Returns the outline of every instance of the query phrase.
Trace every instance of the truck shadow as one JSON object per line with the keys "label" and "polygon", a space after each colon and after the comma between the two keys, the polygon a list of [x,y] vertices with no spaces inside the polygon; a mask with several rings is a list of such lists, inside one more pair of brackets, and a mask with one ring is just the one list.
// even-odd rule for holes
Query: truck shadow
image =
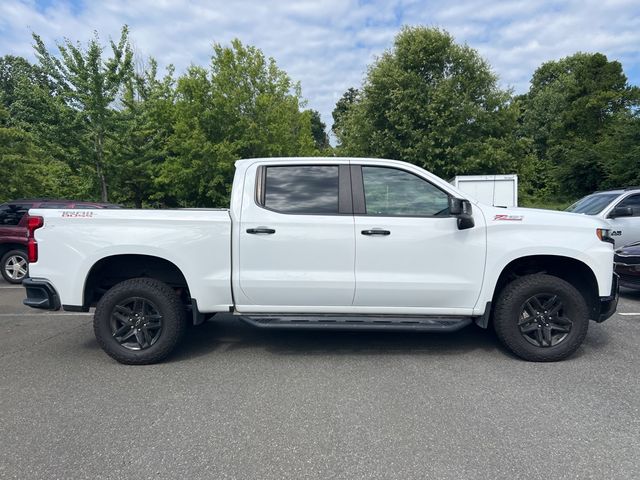
{"label": "truck shadow", "polygon": [[505,352],[491,329],[485,330],[473,325],[453,333],[409,332],[310,330],[274,330],[253,328],[234,317],[221,318],[190,329],[182,342],[168,361],[183,361],[212,354],[217,350],[261,349],[277,355],[389,355],[398,354],[457,355],[477,350]]}

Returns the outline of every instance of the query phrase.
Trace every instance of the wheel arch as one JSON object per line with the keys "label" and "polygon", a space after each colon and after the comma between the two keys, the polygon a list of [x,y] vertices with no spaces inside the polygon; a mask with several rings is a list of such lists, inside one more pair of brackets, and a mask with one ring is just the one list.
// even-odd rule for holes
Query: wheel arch
{"label": "wheel arch", "polygon": [[1,243],[0,246],[0,258],[2,257],[8,252],[12,250],[19,250],[27,254],[27,250],[26,245],[18,243],[9,242],[7,243]]}
{"label": "wheel arch", "polygon": [[571,257],[545,254],[546,255],[530,255],[517,258],[511,261],[502,269],[494,288],[491,302],[494,306],[498,296],[507,284],[517,278],[527,275],[539,273],[545,273],[563,279],[578,289],[587,304],[590,314],[590,318],[597,319],[600,307],[598,293],[598,285],[597,278],[591,267],[582,261]]}
{"label": "wheel arch", "polygon": [[154,255],[134,254],[118,254],[100,258],[90,269],[85,279],[83,290],[83,301],[82,308],[87,309],[96,304],[105,292],[113,286],[125,280],[136,278],[152,278],[165,283],[179,292],[186,304],[191,302],[188,282],[180,268],[170,261]]}

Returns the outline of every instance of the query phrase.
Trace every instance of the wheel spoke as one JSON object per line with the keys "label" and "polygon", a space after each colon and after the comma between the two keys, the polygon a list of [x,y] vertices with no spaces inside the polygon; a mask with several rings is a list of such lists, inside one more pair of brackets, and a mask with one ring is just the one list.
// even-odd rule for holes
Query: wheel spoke
{"label": "wheel spoke", "polygon": [[536,313],[538,313],[545,310],[543,306],[540,302],[538,298],[534,296],[528,301],[534,309]]}
{"label": "wheel spoke", "polygon": [[537,310],[535,306],[532,304],[531,299],[524,304],[524,308],[530,317],[535,317],[537,314],[539,310]]}
{"label": "wheel spoke", "polygon": [[146,341],[143,332],[138,330],[135,330],[135,334],[136,340],[140,346],[141,348],[145,348],[147,346],[146,343]]}
{"label": "wheel spoke", "polygon": [[161,328],[161,324],[158,320],[158,322],[151,322],[147,323],[146,328],[149,330],[153,330]]}
{"label": "wheel spoke", "polygon": [[140,298],[136,298],[133,305],[133,311],[135,314],[142,315],[144,314],[144,300]]}
{"label": "wheel spoke", "polygon": [[543,346],[551,346],[552,344],[552,335],[550,326],[545,326],[540,329],[541,331],[542,329]]}
{"label": "wheel spoke", "polygon": [[525,334],[533,332],[538,330],[538,326],[537,323],[532,323],[529,325],[521,327],[521,332]]}
{"label": "wheel spoke", "polygon": [[122,343],[131,338],[135,333],[135,329],[130,328],[129,331],[130,332],[125,333],[122,337],[118,338],[114,336],[119,343]]}
{"label": "wheel spoke", "polygon": [[128,317],[131,316],[133,312],[132,311],[131,309],[123,305],[116,305],[114,310]]}
{"label": "wheel spoke", "polygon": [[152,337],[149,332],[147,328],[147,326],[143,326],[142,331],[145,341],[147,346],[150,346],[152,341]]}
{"label": "wheel spoke", "polygon": [[124,334],[128,332],[131,332],[132,328],[128,325],[124,325],[117,330],[113,334],[114,337],[120,337]]}
{"label": "wheel spoke", "polygon": [[569,333],[571,329],[571,327],[567,325],[560,325],[556,323],[550,322],[549,327],[551,329],[557,332],[565,333]]}
{"label": "wheel spoke", "polygon": [[124,324],[127,326],[131,326],[132,324],[131,320],[130,320],[129,316],[126,315],[120,312],[114,311],[112,315],[115,319]]}

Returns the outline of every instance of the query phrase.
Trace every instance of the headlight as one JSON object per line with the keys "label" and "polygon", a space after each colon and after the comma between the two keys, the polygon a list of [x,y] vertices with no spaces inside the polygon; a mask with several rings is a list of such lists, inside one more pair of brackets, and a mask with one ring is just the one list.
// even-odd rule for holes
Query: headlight
{"label": "headlight", "polygon": [[613,244],[615,243],[613,238],[610,235],[610,230],[608,229],[597,228],[596,230],[596,234],[599,239],[604,242],[607,242]]}

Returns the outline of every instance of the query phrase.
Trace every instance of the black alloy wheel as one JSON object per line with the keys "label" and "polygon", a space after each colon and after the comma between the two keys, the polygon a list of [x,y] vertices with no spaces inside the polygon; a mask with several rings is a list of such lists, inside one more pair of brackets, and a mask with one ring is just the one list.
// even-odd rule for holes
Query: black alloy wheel
{"label": "black alloy wheel", "polygon": [[116,304],[112,311],[110,324],[113,338],[122,346],[131,350],[142,350],[150,347],[156,343],[162,333],[163,317],[159,312],[158,308],[152,302],[147,299],[139,297],[131,297],[123,300]]}

